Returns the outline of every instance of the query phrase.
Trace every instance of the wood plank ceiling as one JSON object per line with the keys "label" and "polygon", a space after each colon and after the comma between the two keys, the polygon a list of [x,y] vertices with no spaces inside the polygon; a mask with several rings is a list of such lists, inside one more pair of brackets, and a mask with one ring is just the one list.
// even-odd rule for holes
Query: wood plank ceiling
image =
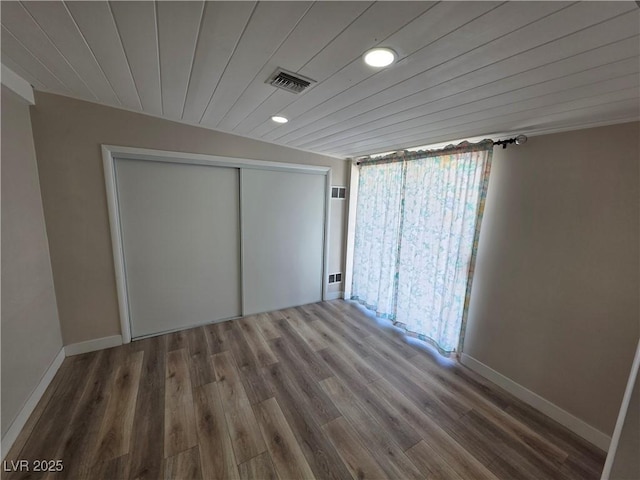
{"label": "wood plank ceiling", "polygon": [[[635,2],[211,2],[94,2],[2,1],[2,63],[32,83],[36,89],[146,113],[315,152],[347,157],[485,135],[544,132],[639,119],[640,9]],[[265,83],[278,66],[310,78],[318,82],[301,94],[288,93]],[[387,46],[398,52],[399,62],[385,69],[374,69],[362,63],[362,53],[374,46]],[[269,120],[275,114],[287,116],[289,123],[281,125]]]}

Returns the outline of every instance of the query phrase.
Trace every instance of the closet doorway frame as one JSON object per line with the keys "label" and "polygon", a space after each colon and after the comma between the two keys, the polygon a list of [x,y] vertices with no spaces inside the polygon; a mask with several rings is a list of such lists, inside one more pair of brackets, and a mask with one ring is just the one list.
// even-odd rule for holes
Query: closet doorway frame
{"label": "closet doorway frame", "polygon": [[[322,282],[322,300],[327,301],[328,285],[328,268],[330,215],[331,167],[221,156],[121,146],[101,144],[112,249],[122,338],[124,344],[131,342],[131,326],[126,274],[124,264],[124,256],[115,171],[115,159],[124,160],[143,160],[160,162],[237,168],[242,176],[242,169],[252,169],[324,175],[325,183],[323,249]],[[244,315],[243,239],[240,221],[240,239],[241,315]],[[240,216],[242,216],[242,190],[239,194],[240,208]]]}

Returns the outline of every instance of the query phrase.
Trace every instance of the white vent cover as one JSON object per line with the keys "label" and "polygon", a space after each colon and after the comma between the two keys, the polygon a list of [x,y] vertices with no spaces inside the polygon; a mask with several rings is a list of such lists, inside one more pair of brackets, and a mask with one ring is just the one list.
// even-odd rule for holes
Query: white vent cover
{"label": "white vent cover", "polygon": [[277,88],[279,88],[297,94],[303,91],[313,83],[315,83],[315,81],[287,71],[279,67],[266,82]]}
{"label": "white vent cover", "polygon": [[331,193],[331,198],[338,199],[346,199],[346,187],[340,187],[332,186]]}

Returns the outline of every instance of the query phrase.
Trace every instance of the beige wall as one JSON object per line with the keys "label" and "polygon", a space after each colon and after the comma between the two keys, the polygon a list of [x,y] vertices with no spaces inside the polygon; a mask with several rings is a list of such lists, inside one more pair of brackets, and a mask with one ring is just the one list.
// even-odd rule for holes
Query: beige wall
{"label": "beige wall", "polygon": [[[331,166],[334,184],[345,185],[347,181],[347,165],[344,161],[245,138],[55,95],[36,92],[36,105],[31,110],[46,221],[64,345],[120,334],[118,309],[100,144],[106,144],[264,160]],[[343,231],[342,215],[335,211],[331,218],[331,246],[342,245]],[[329,264],[331,271],[341,271],[343,252],[334,248],[330,251]],[[344,202],[332,203],[332,207],[344,208]],[[339,289],[339,285],[333,285],[331,290]]]}
{"label": "beige wall", "polygon": [[1,195],[2,260],[1,273],[2,286],[1,297],[1,368],[2,378],[1,411],[1,431],[3,436],[61,349],[62,344],[40,193],[35,153],[28,106],[21,98],[3,86],[1,96],[1,152],[2,162]]}
{"label": "beige wall", "polygon": [[495,150],[479,247],[464,352],[579,418],[608,435],[612,434],[639,334],[639,123],[618,125],[530,138],[526,145]]}

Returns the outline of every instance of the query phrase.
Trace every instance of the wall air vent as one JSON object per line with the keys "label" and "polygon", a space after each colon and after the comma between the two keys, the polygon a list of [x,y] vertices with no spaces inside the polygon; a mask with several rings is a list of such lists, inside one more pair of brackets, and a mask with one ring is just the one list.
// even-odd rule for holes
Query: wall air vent
{"label": "wall air vent", "polygon": [[297,94],[303,91],[313,83],[315,83],[315,81],[287,71],[280,68],[278,68],[271,76],[266,83],[270,84],[275,87]]}
{"label": "wall air vent", "polygon": [[346,199],[346,187],[340,187],[332,186],[331,193],[331,198],[340,199]]}

